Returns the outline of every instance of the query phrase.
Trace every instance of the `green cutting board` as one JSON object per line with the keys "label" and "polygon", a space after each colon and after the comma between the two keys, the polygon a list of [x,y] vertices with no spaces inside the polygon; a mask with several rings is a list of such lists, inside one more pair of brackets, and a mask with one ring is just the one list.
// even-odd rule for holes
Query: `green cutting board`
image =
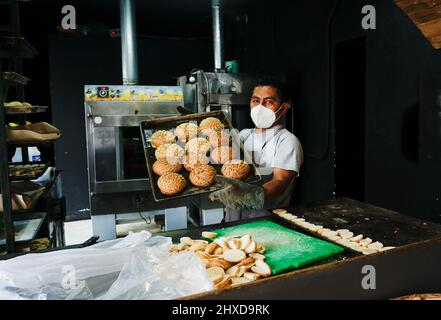
{"label": "green cutting board", "polygon": [[303,266],[332,256],[344,252],[343,248],[328,242],[288,229],[276,223],[266,220],[261,220],[253,222],[247,223],[241,225],[215,230],[212,232],[216,232],[218,237],[251,235],[257,243],[263,245],[266,249],[265,253],[266,261],[272,270],[273,274],[279,274],[291,270],[299,268]]}

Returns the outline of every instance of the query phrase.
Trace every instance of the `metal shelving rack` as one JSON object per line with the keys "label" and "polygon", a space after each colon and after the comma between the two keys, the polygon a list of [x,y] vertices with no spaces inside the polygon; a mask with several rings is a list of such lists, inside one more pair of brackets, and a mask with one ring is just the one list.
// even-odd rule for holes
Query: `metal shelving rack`
{"label": "metal shelving rack", "polygon": [[[10,183],[17,180],[34,180],[36,177],[31,177],[18,179],[9,176],[9,150],[13,148],[21,147],[23,156],[27,158],[27,147],[32,146],[51,146],[53,142],[17,143],[7,143],[7,117],[8,115],[4,106],[5,98],[9,89],[16,88],[16,98],[20,101],[25,101],[24,87],[30,80],[22,75],[22,59],[29,59],[34,57],[37,53],[30,43],[20,36],[19,18],[18,9],[19,0],[9,0],[11,16],[11,26],[0,26],[0,30],[7,30],[11,32],[12,36],[0,36],[0,146],[0,186],[3,204],[4,234],[7,243],[0,245],[0,252],[3,251],[1,247],[5,248],[7,253],[14,253],[16,250],[16,244],[22,244],[24,241],[17,241],[15,233],[15,224],[27,219],[42,219],[38,226],[34,231],[36,236],[42,227],[44,221],[49,215],[64,220],[65,205],[64,198],[60,199],[47,199],[46,203],[45,212],[41,212],[29,210],[12,211]],[[52,230],[48,222],[48,228],[49,238],[54,239],[51,235],[56,234],[57,244],[64,243],[64,232],[60,230],[60,226],[56,226],[52,225]],[[7,59],[14,64],[15,70],[2,71],[2,59]],[[26,120],[27,115],[47,111],[39,109],[34,112],[23,113],[21,120]],[[5,5],[4,0],[0,4]],[[54,179],[58,179],[58,175]],[[58,205],[59,210],[56,209]]]}

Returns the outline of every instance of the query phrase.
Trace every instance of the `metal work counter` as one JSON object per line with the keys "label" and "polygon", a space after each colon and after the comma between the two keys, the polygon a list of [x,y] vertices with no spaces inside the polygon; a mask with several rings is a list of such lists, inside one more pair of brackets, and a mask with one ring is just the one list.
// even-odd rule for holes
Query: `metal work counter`
{"label": "metal work counter", "polygon": [[[374,206],[345,198],[341,198],[299,207],[287,208],[288,211],[311,222],[334,230],[343,228],[381,242],[386,246],[398,246],[396,249],[366,256],[347,251],[344,253],[297,270],[258,281],[238,287],[214,291],[189,297],[189,299],[386,299],[414,293],[441,292],[441,277],[439,273],[441,264],[441,225],[423,221]],[[243,223],[243,221],[208,227],[164,233],[162,235],[172,237],[175,242],[182,236],[189,236],[195,239],[200,238],[202,231]],[[362,279],[366,274],[362,273],[362,268],[367,265],[374,266],[376,275],[376,289],[364,290],[362,286]],[[303,233],[307,233],[273,215],[266,218]]]}
{"label": "metal work counter", "polygon": [[[386,246],[398,246],[395,249],[370,255],[362,255],[348,251],[341,254],[284,274],[277,275],[238,287],[212,291],[188,297],[184,299],[231,299],[235,300],[246,299],[385,299],[418,293],[441,293],[441,287],[441,225],[423,221],[388,210],[349,199],[341,198],[299,207],[287,208],[288,211],[311,222],[334,230],[343,228],[381,242]],[[244,223],[252,220],[244,221],[156,234],[173,238],[174,242],[178,242],[180,237],[187,236],[197,239],[201,237],[201,232]],[[365,290],[362,286],[362,281],[366,274],[362,273],[362,268],[367,265],[375,267],[376,289]],[[271,216],[254,220],[268,219],[287,227],[308,234],[312,234],[275,216]],[[0,260],[14,257],[10,255],[1,257]],[[79,245],[64,248],[78,248]]]}

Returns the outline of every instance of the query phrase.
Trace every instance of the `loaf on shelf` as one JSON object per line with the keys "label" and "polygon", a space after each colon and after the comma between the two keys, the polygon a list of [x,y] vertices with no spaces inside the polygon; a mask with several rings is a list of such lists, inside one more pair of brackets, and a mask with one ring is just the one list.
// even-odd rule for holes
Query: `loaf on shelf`
{"label": "loaf on shelf", "polygon": [[19,126],[11,127],[7,128],[7,143],[25,143],[32,142],[53,141],[58,139],[61,135],[60,130],[53,126],[45,122],[37,122],[39,123],[28,124]]}

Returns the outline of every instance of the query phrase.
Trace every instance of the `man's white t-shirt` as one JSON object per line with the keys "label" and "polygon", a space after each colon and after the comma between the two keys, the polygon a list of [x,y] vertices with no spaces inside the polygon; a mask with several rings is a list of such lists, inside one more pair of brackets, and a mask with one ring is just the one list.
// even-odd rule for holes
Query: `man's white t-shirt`
{"label": "man's white t-shirt", "polygon": [[[250,154],[262,177],[262,184],[272,179],[274,167],[292,171],[299,175],[301,166],[303,162],[303,152],[301,144],[297,137],[281,125],[277,125],[262,132],[257,132],[256,129],[245,129],[241,131],[239,135],[244,145],[244,147]],[[288,187],[279,196],[269,199],[265,202],[265,208],[270,208],[285,207],[289,205],[294,188],[295,180],[293,180]],[[236,210],[226,209],[226,221],[233,221],[242,218],[252,218],[268,214],[268,210]]]}

